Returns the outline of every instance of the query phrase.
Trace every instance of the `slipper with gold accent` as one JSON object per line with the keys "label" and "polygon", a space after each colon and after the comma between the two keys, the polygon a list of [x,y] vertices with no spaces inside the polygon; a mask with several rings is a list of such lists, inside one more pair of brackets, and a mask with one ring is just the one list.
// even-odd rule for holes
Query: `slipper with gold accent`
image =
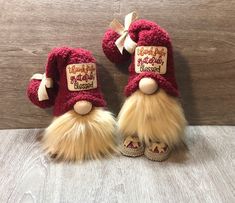
{"label": "slipper with gold accent", "polygon": [[155,161],[163,161],[167,159],[169,157],[171,150],[168,146],[168,145],[162,142],[150,142],[150,143],[145,149],[144,155],[150,160]]}
{"label": "slipper with gold accent", "polygon": [[144,145],[137,136],[129,136],[125,138],[121,146],[121,148],[120,150],[123,155],[131,157],[135,157],[142,156],[144,153]]}

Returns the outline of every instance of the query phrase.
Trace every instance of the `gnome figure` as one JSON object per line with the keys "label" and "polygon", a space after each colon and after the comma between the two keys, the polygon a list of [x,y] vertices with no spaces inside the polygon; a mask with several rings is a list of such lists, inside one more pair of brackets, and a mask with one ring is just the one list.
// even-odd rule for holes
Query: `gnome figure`
{"label": "gnome figure", "polygon": [[107,30],[103,39],[103,50],[108,59],[116,64],[125,62],[131,58],[131,63],[129,67],[129,78],[128,83],[125,88],[125,94],[127,98],[122,107],[118,117],[118,127],[123,137],[121,145],[121,153],[127,156],[137,157],[144,154],[148,159],[156,161],[162,161],[167,159],[174,146],[175,146],[182,140],[186,123],[184,113],[178,98],[179,94],[175,78],[172,45],[168,33],[155,23],[147,20],[136,20],[136,12],[128,14],[125,18],[125,24],[123,27],[116,19],[110,24],[111,29]]}
{"label": "gnome figure", "polygon": [[36,74],[30,80],[27,91],[28,96],[32,103],[42,108],[46,108],[54,106],[53,113],[55,117],[49,127],[45,130],[42,141],[43,146],[47,153],[60,160],[73,161],[89,159],[97,159],[102,157],[111,155],[112,152],[116,151],[116,146],[114,134],[115,132],[115,120],[111,113],[104,108],[106,105],[100,89],[98,74],[98,70],[95,59],[89,51],[79,48],[73,48],[64,47],[53,49],[49,55],[46,67],[46,71],[44,75]]}

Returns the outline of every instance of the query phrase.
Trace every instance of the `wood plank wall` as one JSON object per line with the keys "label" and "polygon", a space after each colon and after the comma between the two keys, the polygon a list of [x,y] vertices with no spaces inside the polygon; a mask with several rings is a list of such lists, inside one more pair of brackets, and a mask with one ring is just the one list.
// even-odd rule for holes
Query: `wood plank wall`
{"label": "wood plank wall", "polygon": [[[235,1],[231,0],[222,1],[218,0],[140,0],[117,0],[89,1],[85,0],[75,1],[70,0],[64,1],[56,0],[52,1],[46,0],[39,1],[35,0],[0,0],[0,128],[21,128],[44,127],[48,125],[51,119],[51,110],[42,110],[32,105],[25,96],[25,90],[29,79],[35,72],[43,72],[47,54],[53,47],[63,46],[82,47],[92,51],[101,69],[101,76],[103,87],[103,91],[112,111],[117,113],[124,99],[122,91],[127,81],[127,72],[119,69],[105,58],[101,46],[101,39],[111,20],[115,17],[122,21],[125,14],[134,10],[138,11],[140,17],[157,22],[170,33],[174,45],[175,61],[178,81],[187,118],[190,124],[221,124],[235,125],[235,89]],[[128,68],[126,63],[121,69]]]}

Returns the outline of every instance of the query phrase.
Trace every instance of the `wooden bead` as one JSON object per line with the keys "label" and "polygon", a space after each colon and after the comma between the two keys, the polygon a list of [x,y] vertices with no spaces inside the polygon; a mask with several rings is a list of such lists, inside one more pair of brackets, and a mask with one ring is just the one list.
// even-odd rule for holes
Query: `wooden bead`
{"label": "wooden bead", "polygon": [[89,113],[90,112],[92,108],[92,104],[88,101],[83,100],[81,101],[76,102],[76,103],[73,108],[74,108],[75,112],[81,115],[85,115]]}
{"label": "wooden bead", "polygon": [[158,85],[156,81],[154,79],[150,78],[142,78],[139,83],[139,88],[143,93],[148,94],[153,94],[158,89]]}

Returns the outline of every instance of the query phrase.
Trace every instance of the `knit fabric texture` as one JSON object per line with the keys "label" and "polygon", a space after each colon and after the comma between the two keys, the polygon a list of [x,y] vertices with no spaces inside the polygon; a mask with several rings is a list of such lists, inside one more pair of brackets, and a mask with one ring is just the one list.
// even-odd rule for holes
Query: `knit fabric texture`
{"label": "knit fabric texture", "polygon": [[[39,101],[38,98],[37,92],[41,81],[33,79],[29,83],[27,90],[27,94],[32,103],[33,103],[41,108],[45,108],[50,107],[54,105],[54,109],[53,112],[54,116],[59,116],[63,114],[72,109],[75,103],[79,101],[84,100],[91,102],[93,106],[100,107],[105,107],[106,103],[100,90],[99,77],[97,73],[97,88],[88,90],[72,91],[69,90],[67,84],[66,70],[66,66],[70,64],[92,63],[96,63],[95,59],[92,55],[90,51],[84,49],[78,48],[60,47],[62,48],[55,48],[49,53],[46,68],[46,78],[52,78],[53,82],[53,88],[47,88],[47,92],[50,100]],[[96,67],[97,71],[98,73],[98,67]]]}
{"label": "knit fabric texture", "polygon": [[47,93],[49,98],[48,100],[40,101],[38,99],[38,92],[39,86],[41,82],[41,80],[32,79],[29,83],[27,89],[27,95],[31,102],[37,106],[41,108],[48,108],[53,106],[55,102],[55,99],[57,94],[58,88],[56,84],[55,84],[53,88],[46,88]]}
{"label": "knit fabric texture", "polygon": [[179,96],[178,88],[176,83],[174,67],[173,54],[172,46],[170,38],[167,32],[155,23],[147,20],[137,20],[132,23],[128,29],[128,33],[132,40],[136,42],[137,46],[162,46],[167,48],[167,70],[165,74],[161,74],[154,72],[149,72],[135,73],[135,53],[130,54],[125,51],[122,55],[115,44],[115,42],[120,35],[111,29],[108,29],[104,35],[102,46],[105,54],[109,60],[116,64],[126,62],[131,56],[131,63],[129,67],[129,76],[128,83],[125,88],[125,95],[129,96],[138,89],[139,81],[145,77],[149,77],[157,81],[159,87],[163,89],[169,94],[173,96]]}

